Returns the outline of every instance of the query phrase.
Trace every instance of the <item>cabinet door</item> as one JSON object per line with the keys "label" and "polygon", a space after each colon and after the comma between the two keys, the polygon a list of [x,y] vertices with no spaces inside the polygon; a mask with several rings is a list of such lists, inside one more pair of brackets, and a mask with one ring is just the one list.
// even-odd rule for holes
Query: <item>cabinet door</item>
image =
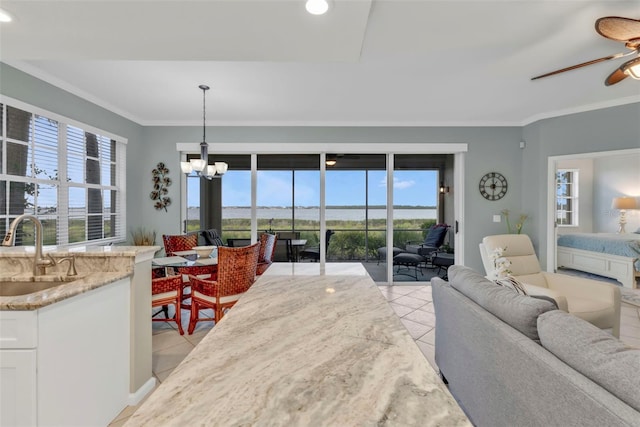
{"label": "cabinet door", "polygon": [[36,415],[36,350],[0,350],[0,396],[2,396],[0,410],[0,426],[33,426],[37,424]]}

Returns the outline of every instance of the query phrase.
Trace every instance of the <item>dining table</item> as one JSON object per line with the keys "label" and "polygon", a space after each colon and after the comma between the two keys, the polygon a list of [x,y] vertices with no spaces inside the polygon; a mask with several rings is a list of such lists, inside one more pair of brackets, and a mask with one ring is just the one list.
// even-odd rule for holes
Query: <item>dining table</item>
{"label": "dining table", "polygon": [[205,257],[199,257],[195,250],[186,250],[184,251],[178,251],[174,252],[174,256],[153,258],[152,261],[152,267],[155,268],[179,267],[196,266],[217,265],[218,261],[217,255],[217,251],[214,250],[215,256]]}

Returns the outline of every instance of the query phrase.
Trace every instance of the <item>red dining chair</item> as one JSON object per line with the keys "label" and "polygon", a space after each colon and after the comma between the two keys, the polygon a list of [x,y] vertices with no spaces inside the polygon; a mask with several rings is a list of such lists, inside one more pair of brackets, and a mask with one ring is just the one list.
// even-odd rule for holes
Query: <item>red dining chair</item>
{"label": "red dining chair", "polygon": [[[164,321],[162,322],[176,321],[179,332],[182,336],[184,333],[181,322],[181,309],[183,282],[182,275],[176,275],[152,279],[152,308],[162,306],[161,310],[152,316],[152,321]],[[173,318],[169,318],[168,313],[168,305],[175,305],[175,314]],[[166,318],[156,318],[154,317],[161,312],[164,312]]]}
{"label": "red dining chair", "polygon": [[182,251],[189,250],[198,245],[198,234],[188,234],[186,235],[162,235],[165,252],[167,257],[174,256],[174,252],[178,251]]}
{"label": "red dining chair", "polygon": [[201,279],[212,280],[210,281],[216,280],[218,267],[217,265],[192,265],[194,266],[174,267],[178,274],[182,275],[183,282],[182,299],[182,308],[188,310],[191,308],[191,303],[186,301],[191,298],[191,286],[189,276],[195,276]]}
{"label": "red dining chair", "polygon": [[263,233],[260,237],[260,250],[259,254],[257,267],[256,272],[257,275],[262,275],[272,263],[274,258],[277,241],[277,236],[272,234],[267,233]]}
{"label": "red dining chair", "polygon": [[[166,257],[175,256],[173,252],[189,250],[198,245],[198,234],[170,235],[163,234],[162,236]],[[179,273],[177,268],[172,267],[166,269],[166,276],[174,275]],[[193,274],[198,275],[198,272],[191,273],[187,271],[183,273],[183,289],[188,280],[188,274]],[[183,300],[189,298],[188,292],[183,290]],[[154,273],[152,277],[158,277],[159,273]],[[184,305],[185,309],[191,307]]]}
{"label": "red dining chair", "polygon": [[[249,246],[237,248],[223,247],[218,248],[218,266],[217,279],[213,281],[199,278],[195,276],[189,276],[191,287],[191,312],[188,333],[192,334],[198,321],[213,320],[217,324],[222,318],[225,312],[233,306],[255,281],[260,242]],[[214,312],[214,318],[200,317],[200,310],[212,308]]]}

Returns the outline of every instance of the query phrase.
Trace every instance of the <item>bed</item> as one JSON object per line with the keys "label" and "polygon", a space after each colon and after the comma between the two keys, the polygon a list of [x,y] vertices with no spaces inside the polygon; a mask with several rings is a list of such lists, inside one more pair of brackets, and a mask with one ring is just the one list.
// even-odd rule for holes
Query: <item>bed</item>
{"label": "bed", "polygon": [[636,288],[636,277],[640,277],[640,234],[632,233],[625,234],[603,233],[578,233],[558,236],[557,246],[557,266],[578,270],[618,280],[625,288]]}

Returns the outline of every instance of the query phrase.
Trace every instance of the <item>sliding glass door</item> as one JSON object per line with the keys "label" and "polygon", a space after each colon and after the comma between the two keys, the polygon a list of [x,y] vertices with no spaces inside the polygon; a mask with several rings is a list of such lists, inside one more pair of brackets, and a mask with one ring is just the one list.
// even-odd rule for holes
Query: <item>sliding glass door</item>
{"label": "sliding glass door", "polygon": [[[226,241],[230,238],[254,239],[263,231],[278,233],[281,237],[306,241],[306,248],[318,248],[325,235],[328,240],[325,260],[331,262],[361,262],[376,282],[396,282],[428,280],[433,271],[426,271],[424,261],[418,264],[409,276],[398,271],[392,255],[406,251],[407,242],[421,243],[431,225],[454,219],[453,199],[449,200],[446,191],[447,178],[452,182],[454,158],[452,154],[308,154],[279,154],[219,155],[217,159],[229,163],[229,171],[221,178],[216,178],[221,194],[219,202],[214,199],[215,192],[201,190],[201,204],[209,210],[220,210],[222,238]],[[294,258],[297,262],[307,262],[312,259]],[[207,181],[201,180],[199,186],[208,186]],[[333,161],[320,164],[323,158]],[[387,183],[387,178],[393,176],[392,183]],[[448,238],[446,244],[452,243],[454,239]]]}

